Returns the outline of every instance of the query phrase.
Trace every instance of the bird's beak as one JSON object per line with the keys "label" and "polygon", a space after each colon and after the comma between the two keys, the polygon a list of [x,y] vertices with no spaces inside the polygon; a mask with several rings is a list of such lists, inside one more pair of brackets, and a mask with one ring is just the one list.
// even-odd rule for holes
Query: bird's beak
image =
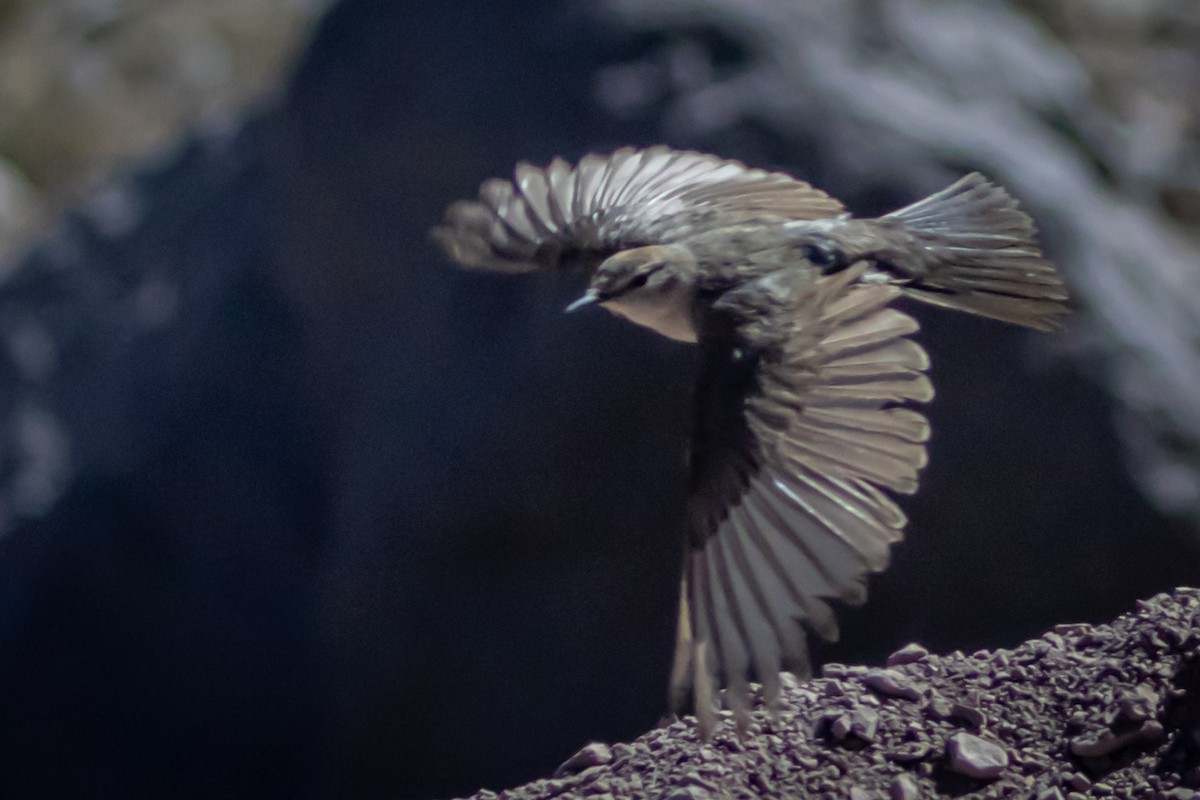
{"label": "bird's beak", "polygon": [[600,300],[599,294],[594,289],[590,289],[564,309],[564,313],[570,313],[594,304]]}

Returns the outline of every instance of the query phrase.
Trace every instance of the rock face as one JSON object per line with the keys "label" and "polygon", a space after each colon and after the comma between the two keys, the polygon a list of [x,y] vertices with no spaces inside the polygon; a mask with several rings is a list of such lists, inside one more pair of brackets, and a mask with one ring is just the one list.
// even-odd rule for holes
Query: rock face
{"label": "rock face", "polygon": [[[698,742],[693,718],[687,718],[657,729],[628,744],[590,745],[582,753],[604,752],[608,758],[582,757],[568,761],[582,770],[503,792],[480,791],[475,800],[595,797],[652,798],[718,798],[795,797],[816,798],[1055,797],[1185,798],[1200,784],[1200,589],[1180,589],[1138,604],[1138,609],[1108,625],[1063,625],[1014,649],[913,657],[918,650],[910,645],[888,682],[880,682],[878,671],[856,666],[827,665],[823,677],[803,683],[788,680],[777,721],[758,708],[748,736],[740,740],[731,721],[721,726],[710,743]],[[894,691],[897,682],[914,694]]]}

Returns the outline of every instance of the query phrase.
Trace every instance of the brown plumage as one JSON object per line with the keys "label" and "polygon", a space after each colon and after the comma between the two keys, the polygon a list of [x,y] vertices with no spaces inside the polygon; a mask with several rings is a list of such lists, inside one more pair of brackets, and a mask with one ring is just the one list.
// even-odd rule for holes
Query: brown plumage
{"label": "brown plumage", "polygon": [[927,354],[907,336],[918,330],[914,319],[888,306],[900,296],[1044,330],[1056,329],[1066,311],[1063,283],[1034,243],[1034,225],[1005,192],[975,173],[913,205],[876,219],[855,219],[834,199],[800,180],[707,155],[658,147],[583,158],[574,168],[558,158],[544,169],[519,164],[513,180],[483,183],[478,200],[454,203],[433,235],[451,257],[465,265],[511,272],[577,266],[592,271],[588,290],[570,309],[595,303],[665,336],[698,344],[702,359],[689,452],[690,486],[677,644],[670,694],[672,708],[679,709],[691,694],[703,736],[716,724],[716,690],[722,685],[739,727],[749,718],[749,679],[761,680],[768,708],[777,696],[781,668],[805,674],[811,670],[801,623],[829,640],[838,632],[828,600],[863,602],[866,575],[886,568],[890,544],[900,539],[906,518],[885,492],[912,493],[926,458],[927,420],[907,405],[931,400]]}

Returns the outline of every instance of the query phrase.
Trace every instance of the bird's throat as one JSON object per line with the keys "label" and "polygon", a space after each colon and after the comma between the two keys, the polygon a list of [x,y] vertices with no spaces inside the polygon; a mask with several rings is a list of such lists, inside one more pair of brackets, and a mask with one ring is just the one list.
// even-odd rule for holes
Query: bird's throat
{"label": "bird's throat", "polygon": [[695,287],[693,283],[680,281],[668,292],[646,291],[629,293],[605,302],[604,307],[613,313],[634,323],[648,328],[668,338],[678,341],[692,343],[697,341],[694,312]]}

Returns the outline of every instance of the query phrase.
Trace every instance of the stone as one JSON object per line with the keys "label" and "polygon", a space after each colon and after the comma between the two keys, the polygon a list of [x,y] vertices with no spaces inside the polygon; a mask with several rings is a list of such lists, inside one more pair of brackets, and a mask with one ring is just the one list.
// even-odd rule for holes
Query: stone
{"label": "stone", "polygon": [[1133,722],[1142,722],[1151,718],[1156,714],[1160,698],[1156,692],[1148,686],[1140,684],[1133,691],[1123,693],[1117,697],[1118,713],[1120,717]]}
{"label": "stone", "polygon": [[864,683],[871,689],[881,694],[891,697],[897,697],[915,701],[921,699],[923,694],[908,677],[896,670],[890,669],[871,671],[864,679]]}
{"label": "stone", "polygon": [[916,643],[910,643],[892,653],[886,660],[886,665],[890,667],[919,662],[923,660],[928,656],[929,652],[926,648]]}
{"label": "stone", "polygon": [[889,787],[889,795],[892,800],[918,800],[921,794],[919,786],[915,778],[908,774],[900,774],[893,779]]}
{"label": "stone", "polygon": [[613,758],[611,749],[607,744],[599,742],[593,742],[586,745],[560,765],[554,774],[556,777],[581,772],[592,767],[608,764]]}
{"label": "stone", "polygon": [[947,751],[949,758],[949,766],[952,771],[970,777],[990,780],[997,778],[1009,764],[1009,755],[1003,747],[971,734],[959,732],[953,735],[947,741]]}
{"label": "stone", "polygon": [[1069,743],[1070,752],[1074,755],[1085,758],[1094,758],[1106,756],[1126,747],[1139,744],[1155,744],[1162,740],[1165,733],[1161,724],[1154,720],[1148,720],[1135,730],[1119,734],[1107,730],[1098,734],[1075,737]]}

